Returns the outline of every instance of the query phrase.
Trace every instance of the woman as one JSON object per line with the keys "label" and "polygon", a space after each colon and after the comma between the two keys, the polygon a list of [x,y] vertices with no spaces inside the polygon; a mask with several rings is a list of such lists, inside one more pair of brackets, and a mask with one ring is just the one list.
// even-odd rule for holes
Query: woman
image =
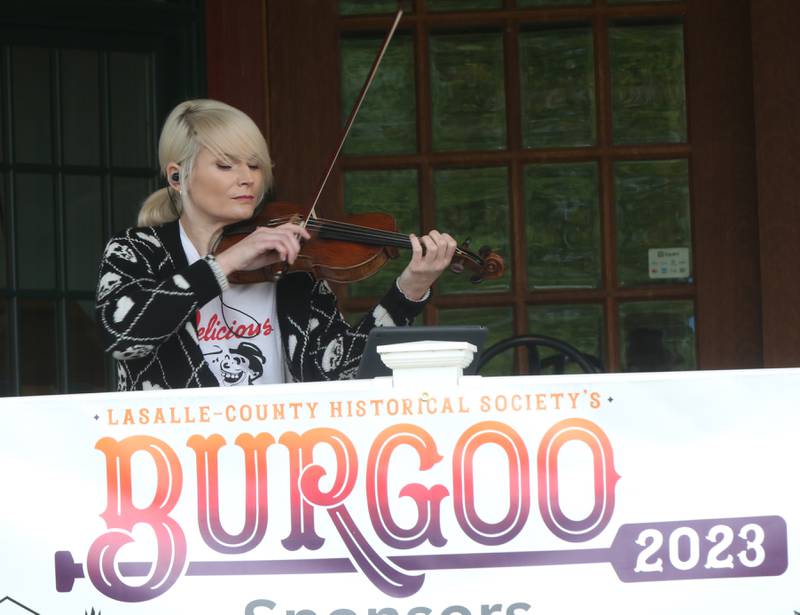
{"label": "woman", "polygon": [[225,225],[250,219],[272,182],[271,163],[264,138],[249,116],[223,103],[210,100],[194,100],[181,103],[168,115],[159,140],[159,162],[168,184],[145,200],[139,215],[138,225],[109,240],[100,264],[96,311],[108,350],[117,361],[118,389],[129,390],[341,379],[354,375],[369,330],[375,326],[409,325],[422,310],[432,284],[451,261],[456,245],[451,236],[433,231],[419,239],[411,235],[412,252],[410,262],[380,302],[353,328],[343,318],[328,284],[301,272],[289,273],[276,282],[240,285],[228,282],[230,273],[257,269],[282,261],[293,263],[300,250],[300,241],[311,237],[301,225],[289,223],[273,228],[261,227],[214,257],[209,251]]}

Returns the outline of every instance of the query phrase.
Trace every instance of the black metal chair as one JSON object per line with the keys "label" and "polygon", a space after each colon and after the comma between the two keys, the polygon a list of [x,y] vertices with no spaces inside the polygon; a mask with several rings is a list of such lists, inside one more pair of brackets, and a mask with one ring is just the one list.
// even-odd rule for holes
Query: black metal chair
{"label": "black metal chair", "polygon": [[[569,364],[574,363],[585,373],[603,373],[603,367],[596,357],[583,353],[570,344],[558,339],[543,335],[534,334],[511,337],[500,341],[485,349],[478,357],[475,371],[479,373],[484,366],[495,357],[508,350],[522,346],[527,348],[528,368],[526,374],[531,375],[538,375],[543,373],[562,374],[566,373]],[[549,348],[556,352],[543,358],[539,348]]]}

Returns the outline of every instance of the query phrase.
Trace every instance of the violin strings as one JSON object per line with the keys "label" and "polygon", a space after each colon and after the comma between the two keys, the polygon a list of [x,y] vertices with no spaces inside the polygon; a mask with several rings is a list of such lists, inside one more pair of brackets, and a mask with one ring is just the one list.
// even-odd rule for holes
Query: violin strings
{"label": "violin strings", "polygon": [[[356,225],[349,223],[316,218],[312,218],[306,223],[306,227],[312,230],[319,231],[327,231],[333,233],[338,231],[347,234],[348,239],[357,238],[367,238],[374,237],[376,241],[381,241],[394,239],[401,243],[395,244],[401,247],[410,247],[410,241],[407,235],[397,232],[387,231]],[[278,226],[292,221],[292,217],[285,216],[280,218],[274,218],[266,222],[268,227]]]}
{"label": "violin strings", "polygon": [[[377,245],[389,245],[404,248],[411,248],[411,243],[409,237],[401,233],[368,228],[341,222],[318,219],[313,228],[328,232],[335,228],[338,233],[331,233],[332,237],[322,237],[327,238],[366,243]],[[455,254],[464,259],[470,261],[479,267],[483,266],[482,259],[476,255],[457,247]]]}
{"label": "violin strings", "polygon": [[407,235],[401,233],[376,229],[372,229],[355,225],[333,221],[316,221],[319,222],[309,226],[313,229],[317,230],[321,233],[325,233],[334,238],[338,238],[367,241],[381,244],[388,243],[400,247],[410,247],[410,240]]}
{"label": "violin strings", "polygon": [[[319,218],[312,218],[307,221],[306,226],[309,230],[327,234],[327,239],[346,241],[375,245],[382,245],[410,249],[411,243],[408,235],[398,232],[371,228],[350,223]],[[475,255],[460,248],[456,248],[456,255],[471,261],[477,265],[481,266],[481,259]],[[294,217],[289,215],[269,220],[267,226],[278,226],[290,222]]]}

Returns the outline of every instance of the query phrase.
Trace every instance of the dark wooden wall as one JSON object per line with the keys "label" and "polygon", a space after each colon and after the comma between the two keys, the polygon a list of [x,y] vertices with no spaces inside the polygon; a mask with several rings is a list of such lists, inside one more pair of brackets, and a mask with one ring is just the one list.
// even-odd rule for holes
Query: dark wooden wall
{"label": "dark wooden wall", "polygon": [[755,116],[756,167],[758,190],[758,212],[760,243],[761,295],[763,327],[764,365],[768,367],[800,366],[800,6],[796,0],[751,0],[751,13],[753,62],[753,84]]}
{"label": "dark wooden wall", "polygon": [[692,151],[691,170],[695,272],[697,279],[698,358],[701,367],[708,369],[760,367],[762,363],[761,311],[758,224],[750,37],[750,0],[701,0],[689,2],[686,31],[687,63],[687,87]]}
{"label": "dark wooden wall", "polygon": [[[307,205],[312,201],[324,170],[328,165],[339,136],[339,117],[338,44],[336,26],[336,2],[313,0],[294,0],[290,2],[270,0],[268,6],[269,74],[273,83],[281,85],[271,89],[270,104],[271,128],[270,135],[276,178],[275,198]],[[320,213],[329,212],[336,197],[335,183],[327,186],[321,204]]]}
{"label": "dark wooden wall", "polygon": [[231,2],[224,0],[206,0],[206,28],[207,80],[208,96],[235,106],[250,115],[268,137],[269,115],[267,80],[267,20],[265,0],[238,0]]}
{"label": "dark wooden wall", "polygon": [[[336,3],[329,0],[236,0],[207,0],[208,96],[233,104],[249,114],[261,127],[268,140],[274,165],[275,183],[273,197],[305,205],[311,200],[339,137],[338,108],[338,46],[335,25]],[[335,199],[335,181],[323,196],[322,211],[327,210]],[[281,85],[269,88],[269,83]]]}

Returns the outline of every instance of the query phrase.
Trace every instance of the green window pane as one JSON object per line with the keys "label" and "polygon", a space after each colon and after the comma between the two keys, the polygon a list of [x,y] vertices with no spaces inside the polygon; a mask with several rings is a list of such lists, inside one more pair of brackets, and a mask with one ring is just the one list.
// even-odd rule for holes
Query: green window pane
{"label": "green window pane", "polygon": [[517,0],[517,6],[521,8],[545,6],[565,6],[588,5],[592,4],[592,0]]}
{"label": "green window pane", "polygon": [[657,301],[624,303],[620,305],[619,312],[622,358],[622,370],[627,372],[650,371],[673,371],[696,369],[694,305],[691,301]]}
{"label": "green window pane", "polygon": [[685,91],[683,28],[681,24],[666,25],[630,26],[609,28],[610,41],[612,96],[613,135],[615,143],[683,142],[687,140],[686,100]]}
{"label": "green window pane", "polygon": [[10,362],[10,334],[9,319],[10,301],[3,298],[0,302],[0,395],[9,395],[12,390]]}
{"label": "green window pane", "polygon": [[12,123],[15,162],[34,163],[50,163],[52,159],[52,145],[53,132],[51,114],[51,103],[53,96],[51,89],[52,76],[49,50],[44,48],[26,47],[14,47],[11,54],[12,87]]}
{"label": "green window pane", "polygon": [[[438,325],[481,325],[488,328],[488,334],[484,346],[484,350],[494,344],[513,335],[513,314],[511,308],[468,308],[464,309],[456,309],[438,310]],[[505,376],[514,374],[514,356],[512,352],[506,352],[496,356],[481,371],[482,376]],[[473,360],[478,360],[476,356]]]}
{"label": "green window pane", "polygon": [[427,0],[427,8],[431,11],[449,11],[472,10],[486,10],[502,8],[502,0]]}
{"label": "green window pane", "polygon": [[[418,178],[416,169],[403,169],[401,170],[369,171],[353,171],[345,173],[345,209],[348,214],[384,212],[394,215],[398,232],[405,234],[419,234]],[[394,280],[407,265],[411,253],[407,250],[400,250],[397,258],[389,260],[379,272],[365,280],[349,285],[350,297],[382,297]]]}
{"label": "green window pane", "polygon": [[[604,330],[603,307],[598,304],[571,304],[569,305],[542,305],[530,306],[528,310],[528,328],[530,333],[549,336],[570,344],[586,355],[588,360],[600,367],[603,363]],[[542,348],[541,355],[544,368],[548,367],[547,357],[557,355],[556,351]],[[567,363],[565,371],[569,373],[582,373],[580,367],[573,363]],[[558,370],[547,371],[543,368],[543,373],[554,373]]]}
{"label": "green window pane", "polygon": [[339,13],[343,15],[368,14],[393,13],[397,12],[398,4],[397,0],[339,0]]}
{"label": "green window pane", "polygon": [[[7,272],[8,262],[7,258],[8,242],[8,238],[10,231],[8,224],[10,217],[9,204],[6,188],[8,180],[7,174],[0,172],[0,217],[0,250],[0,287],[5,288],[8,286]],[[0,328],[3,322],[0,318]]]}
{"label": "green window pane", "polygon": [[61,82],[61,105],[63,137],[62,142],[64,163],[70,164],[99,165],[101,160],[100,112],[99,93],[99,55],[97,51],[63,50],[60,54]]}
{"label": "green window pane", "polygon": [[68,364],[68,393],[95,392],[105,390],[105,374],[103,346],[94,317],[94,303],[90,301],[66,301]]}
{"label": "green window pane", "polygon": [[[346,154],[413,153],[417,150],[414,63],[414,46],[410,36],[397,36],[387,49],[379,70],[361,108],[344,147]],[[342,124],[344,125],[358,96],[381,43],[381,38],[346,38],[341,40],[342,84]]]}
{"label": "green window pane", "polygon": [[109,54],[109,86],[111,159],[115,166],[149,167],[153,165],[154,153],[157,149],[153,142],[152,136],[155,132],[153,110],[154,95],[152,91],[153,79],[153,56],[146,53],[130,53],[114,52]]}
{"label": "green window pane", "polygon": [[669,2],[673,2],[676,0],[607,0],[608,4],[644,4],[648,3]]}
{"label": "green window pane", "polygon": [[38,299],[19,299],[19,349],[20,357],[19,366],[22,395],[47,394],[57,394],[58,355],[56,328],[56,306],[53,301]]}
{"label": "green window pane", "polygon": [[453,236],[460,245],[469,238],[469,250],[475,254],[485,245],[504,259],[506,268],[505,273],[499,278],[485,280],[479,284],[470,283],[471,273],[469,269],[458,275],[445,272],[436,284],[439,293],[489,292],[510,289],[511,265],[508,183],[507,167],[489,167],[488,168],[448,169],[434,171],[434,189],[436,212],[436,228]]}
{"label": "green window pane", "polygon": [[47,174],[19,173],[16,177],[16,199],[15,208],[17,219],[17,264],[20,287],[26,289],[52,289],[56,288],[55,201],[53,187],[53,177]]}
{"label": "green window pane", "polygon": [[93,291],[97,283],[96,273],[102,249],[103,234],[102,229],[101,185],[99,177],[87,176],[65,175],[64,182],[65,229],[67,285],[70,290],[78,290]]}
{"label": "green window pane", "polygon": [[592,32],[590,28],[551,30],[522,32],[519,37],[520,57],[522,136],[524,147],[559,147],[593,145],[596,139],[595,104],[595,86]]}
{"label": "green window pane", "polygon": [[[7,148],[6,137],[5,120],[0,122],[0,162],[6,162],[6,146]],[[2,73],[0,73],[0,111],[2,117],[6,117],[7,113],[5,110],[5,103],[7,94],[6,79],[2,77]],[[0,389],[0,393],[2,393],[2,389]]]}
{"label": "green window pane", "polygon": [[504,79],[503,41],[501,33],[480,33],[476,34],[440,34],[431,36],[430,45],[432,118],[432,137],[434,150],[503,149],[506,145],[505,90]]}
{"label": "green window pane", "polygon": [[142,204],[154,189],[154,181],[150,178],[122,177],[112,177],[112,229],[117,232],[137,224],[137,217]]}
{"label": "green window pane", "polygon": [[533,288],[574,287],[598,288],[601,283],[601,236],[597,165],[592,162],[571,164],[540,164],[526,166],[524,173],[524,193],[526,212],[526,230],[528,261],[528,285]]}
{"label": "green window pane", "polygon": [[[688,160],[619,162],[614,167],[614,178],[618,280],[620,286],[632,286],[665,283],[683,283],[691,281],[691,230],[689,193]],[[665,263],[662,253],[674,256]],[[663,272],[659,263],[669,266]]]}

